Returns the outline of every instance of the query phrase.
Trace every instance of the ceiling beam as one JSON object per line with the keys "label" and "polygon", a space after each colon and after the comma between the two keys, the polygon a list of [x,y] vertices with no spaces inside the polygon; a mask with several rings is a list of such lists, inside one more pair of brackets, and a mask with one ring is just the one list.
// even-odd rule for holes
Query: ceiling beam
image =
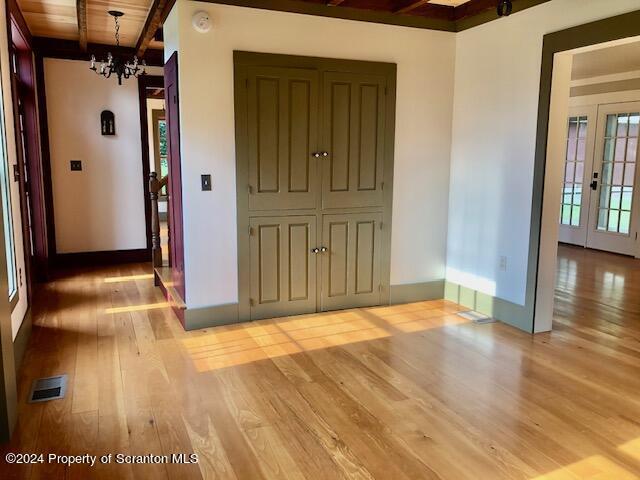
{"label": "ceiling beam", "polygon": [[[33,37],[32,45],[35,54],[41,57],[80,60],[88,61],[93,53],[98,60],[105,58],[109,52],[124,57],[132,57],[136,51],[131,47],[116,47],[112,45],[88,43],[87,47],[88,51],[82,51],[75,40],[66,40],[51,38],[37,37]],[[147,65],[154,66],[162,66],[164,63],[163,54],[163,50],[157,49],[147,49],[144,56]]]}
{"label": "ceiling beam", "polygon": [[406,14],[428,3],[431,0],[417,0],[413,1],[409,4],[405,6],[394,11],[394,13],[401,14]]}
{"label": "ceiling beam", "polygon": [[76,5],[77,21],[79,40],[79,44],[82,51],[87,51],[87,0],[76,0]]}
{"label": "ceiling beam", "polygon": [[154,0],[154,1],[150,9],[144,26],[137,41],[135,48],[137,57],[142,57],[149,45],[159,27],[160,27],[168,14],[175,3],[175,0]]}

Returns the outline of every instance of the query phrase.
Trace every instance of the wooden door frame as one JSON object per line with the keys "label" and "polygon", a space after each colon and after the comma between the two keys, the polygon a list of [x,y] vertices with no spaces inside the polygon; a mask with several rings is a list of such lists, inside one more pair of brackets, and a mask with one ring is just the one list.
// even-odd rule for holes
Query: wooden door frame
{"label": "wooden door frame", "polygon": [[[181,158],[179,104],[180,106],[178,67],[178,55],[175,51],[164,65],[165,112],[167,125],[167,136],[169,179],[167,188],[169,199],[167,204],[169,228],[169,260],[174,290],[181,296],[180,300],[186,304],[186,281],[184,267],[184,226]],[[175,96],[173,100],[175,104],[175,119],[170,116],[172,101],[168,94],[171,78],[175,78]],[[184,326],[185,324],[184,310],[176,307],[174,311]],[[176,128],[172,130],[172,121],[176,122]],[[172,138],[172,131],[176,132],[177,138]],[[175,264],[180,263],[181,269]],[[176,157],[171,152],[177,152]],[[172,168],[177,166],[177,171]]]}
{"label": "wooden door frame", "polygon": [[[16,148],[16,159],[18,170],[22,238],[26,288],[27,292],[27,305],[31,304],[33,278],[41,280],[48,278],[47,260],[48,250],[41,164],[38,117],[37,111],[34,61],[31,36],[23,17],[14,0],[7,2],[7,29],[9,48],[10,74]],[[19,105],[22,105],[24,140],[21,134]],[[27,185],[24,178],[25,166],[28,170],[29,184]],[[33,257],[31,253],[33,247]]]}
{"label": "wooden door frame", "polygon": [[147,88],[151,87],[164,88],[164,77],[160,75],[144,75],[138,78],[138,90],[141,134],[142,168],[142,176],[145,217],[146,245],[149,259],[151,258],[152,243],[151,226],[151,211],[149,185],[150,163],[150,147],[148,139],[147,99]]}
{"label": "wooden door frame", "polygon": [[[234,51],[234,97],[235,119],[236,172],[238,284],[238,317],[240,321],[250,320],[250,265],[248,189],[248,153],[247,149],[248,129],[246,84],[248,67],[255,66],[315,69],[321,71],[335,71],[376,74],[386,77],[386,101],[384,165],[383,220],[381,262],[381,304],[388,304],[390,296],[390,264],[395,134],[396,78],[397,64],[354,60],[345,60],[302,56]],[[331,209],[331,213],[353,213],[380,212],[380,208],[359,207]],[[251,216],[273,216],[282,215],[282,211],[269,211],[252,212]],[[287,210],[287,215],[305,215],[310,213],[317,214],[315,209],[307,210]]]}

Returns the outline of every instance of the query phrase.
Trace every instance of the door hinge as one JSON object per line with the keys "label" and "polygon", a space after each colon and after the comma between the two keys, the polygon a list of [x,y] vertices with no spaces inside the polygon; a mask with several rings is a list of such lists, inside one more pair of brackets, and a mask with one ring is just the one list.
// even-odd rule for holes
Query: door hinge
{"label": "door hinge", "polygon": [[250,307],[254,307],[255,305],[255,301],[251,298],[250,297],[249,302]]}
{"label": "door hinge", "polygon": [[382,189],[380,190],[384,190],[384,182],[381,182],[380,188]]}
{"label": "door hinge", "polygon": [[383,289],[382,285],[379,285],[378,289],[380,293],[381,293]]}
{"label": "door hinge", "polygon": [[16,163],[17,164],[13,164],[13,178],[15,182],[19,181],[20,177],[20,172],[18,164]]}
{"label": "door hinge", "polygon": [[253,236],[254,232],[254,230],[251,226],[250,228],[249,226],[248,231],[249,236]]}
{"label": "door hinge", "polygon": [[248,190],[248,194],[251,195],[253,194],[253,187],[250,185],[248,185],[247,190]]}
{"label": "door hinge", "polygon": [[638,238],[638,232],[635,232],[635,240],[639,239]]}

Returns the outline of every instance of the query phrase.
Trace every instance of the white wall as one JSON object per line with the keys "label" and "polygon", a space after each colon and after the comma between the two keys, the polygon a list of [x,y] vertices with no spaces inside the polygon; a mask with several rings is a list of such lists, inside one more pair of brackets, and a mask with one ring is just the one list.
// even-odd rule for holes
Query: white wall
{"label": "white wall", "polygon": [[[120,86],[115,78],[105,79],[89,70],[87,62],[46,58],[44,62],[54,204],[57,253],[135,249],[146,247],[146,238],[141,153],[141,138],[137,79],[124,80]],[[102,136],[100,130],[100,112],[107,109],[115,114],[116,136]],[[82,172],[70,172],[69,160],[82,160]]]}
{"label": "white wall", "polygon": [[[233,50],[240,50],[389,62],[397,63],[397,106],[391,264],[391,285],[444,279],[455,46],[455,35],[450,33],[269,11],[178,0],[164,27],[166,58],[175,50],[179,50],[182,168],[185,233],[185,259],[187,304],[191,307],[224,304],[237,302],[237,253],[233,73]],[[192,13],[198,10],[206,10],[213,20],[214,28],[206,34],[197,33],[191,26]],[[203,172],[212,174],[213,191],[200,192],[200,176]]]}
{"label": "white wall", "polygon": [[[453,137],[452,144],[447,259],[447,279],[518,304],[524,304],[525,298],[537,116],[543,36],[548,33],[634,10],[640,9],[640,0],[554,0],[510,16],[457,34],[456,46]],[[501,255],[507,258],[506,272],[499,269]]]}

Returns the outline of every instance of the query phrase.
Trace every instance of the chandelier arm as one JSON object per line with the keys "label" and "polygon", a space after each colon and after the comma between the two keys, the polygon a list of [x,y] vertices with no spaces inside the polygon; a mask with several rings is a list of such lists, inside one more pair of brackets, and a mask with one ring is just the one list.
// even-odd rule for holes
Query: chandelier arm
{"label": "chandelier arm", "polygon": [[[100,69],[95,67],[95,56],[91,55],[91,62],[89,68],[99,75],[109,78],[113,75],[117,77],[120,85],[123,76],[126,80],[131,77],[138,77],[146,74],[145,68],[147,64],[143,59],[140,67],[138,56],[134,56],[132,61],[128,62],[117,53],[115,57],[108,51],[107,60],[102,60]],[[111,10],[107,13],[114,17],[116,49],[120,48],[120,28],[119,17],[125,15],[119,11]]]}

